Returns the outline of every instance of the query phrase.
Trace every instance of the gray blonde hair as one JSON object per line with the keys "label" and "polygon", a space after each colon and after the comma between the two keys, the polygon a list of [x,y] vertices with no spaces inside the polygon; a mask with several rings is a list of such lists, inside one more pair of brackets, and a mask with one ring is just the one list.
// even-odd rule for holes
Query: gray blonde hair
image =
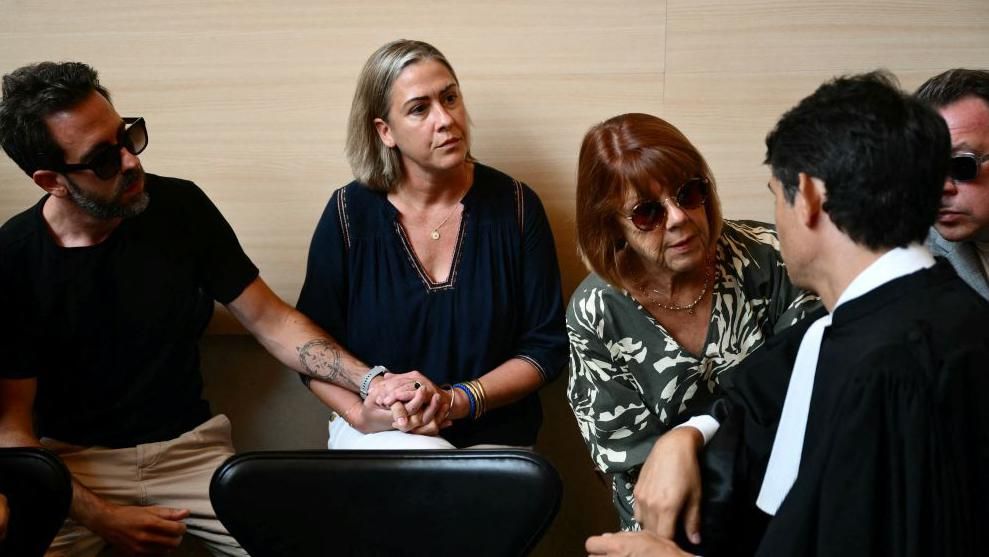
{"label": "gray blonde hair", "polygon": [[[387,122],[392,85],[407,66],[426,60],[436,60],[447,68],[455,82],[459,85],[459,79],[445,56],[430,44],[420,41],[400,39],[386,44],[373,53],[365,64],[358,78],[349,117],[346,144],[346,154],[356,179],[376,191],[390,192],[403,177],[401,157],[397,147],[390,148],[383,144],[375,127],[374,120],[379,117]],[[466,159],[471,160],[469,150]]]}

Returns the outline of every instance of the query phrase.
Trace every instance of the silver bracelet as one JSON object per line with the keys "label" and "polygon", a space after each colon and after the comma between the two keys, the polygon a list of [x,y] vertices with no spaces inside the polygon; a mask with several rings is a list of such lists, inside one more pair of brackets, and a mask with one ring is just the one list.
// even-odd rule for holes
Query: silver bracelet
{"label": "silver bracelet", "polygon": [[360,395],[362,399],[366,399],[368,395],[368,391],[373,380],[375,378],[388,372],[389,370],[383,366],[377,365],[373,367],[363,376],[360,387]]}

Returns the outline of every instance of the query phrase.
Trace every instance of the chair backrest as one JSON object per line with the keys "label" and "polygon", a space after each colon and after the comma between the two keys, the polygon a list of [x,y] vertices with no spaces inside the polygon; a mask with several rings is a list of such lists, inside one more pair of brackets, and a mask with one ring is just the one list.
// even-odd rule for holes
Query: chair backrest
{"label": "chair backrest", "polygon": [[0,491],[8,499],[9,519],[6,539],[0,543],[0,555],[8,556],[27,557],[43,555],[62,525],[68,513],[72,495],[71,476],[61,460],[48,450],[37,448],[0,448]]}
{"label": "chair backrest", "polygon": [[432,451],[286,451],[246,453],[229,458],[215,473],[209,490],[213,506],[222,523],[253,557],[280,556],[359,556],[432,555],[510,556],[527,554],[541,538],[559,510],[562,485],[556,470],[541,456],[525,450],[441,450]]}

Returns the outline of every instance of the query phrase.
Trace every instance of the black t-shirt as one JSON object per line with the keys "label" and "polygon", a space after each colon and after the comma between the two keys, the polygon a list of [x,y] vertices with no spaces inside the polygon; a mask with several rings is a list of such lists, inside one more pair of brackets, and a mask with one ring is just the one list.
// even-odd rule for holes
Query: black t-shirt
{"label": "black t-shirt", "polygon": [[174,438],[209,418],[209,405],[201,398],[202,382],[199,365],[199,340],[212,314],[214,300],[229,304],[258,276],[258,270],[242,250],[231,227],[202,191],[192,182],[147,174],[145,185],[151,201],[144,213],[123,221],[104,242],[91,247],[65,248],[54,243],[41,214],[47,195],[34,206],[10,219],[0,231],[0,378],[37,378],[36,427],[38,435],[84,446],[124,447]]}

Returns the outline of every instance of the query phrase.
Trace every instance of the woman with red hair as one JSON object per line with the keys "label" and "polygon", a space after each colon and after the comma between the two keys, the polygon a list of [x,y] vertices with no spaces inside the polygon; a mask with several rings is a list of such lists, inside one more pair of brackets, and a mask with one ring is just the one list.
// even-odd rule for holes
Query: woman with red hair
{"label": "woman with red hair", "polygon": [[577,195],[577,236],[580,253],[591,273],[575,291],[567,311],[571,371],[567,395],[596,467],[612,477],[615,502],[623,529],[635,529],[633,487],[656,439],[671,427],[703,411],[718,394],[722,377],[775,332],[790,325],[818,304],[816,297],[793,286],[787,276],[774,227],[757,221],[723,221],[713,177],[703,157],[678,129],[656,116],[626,113],[592,127],[584,138],[579,157]]}

